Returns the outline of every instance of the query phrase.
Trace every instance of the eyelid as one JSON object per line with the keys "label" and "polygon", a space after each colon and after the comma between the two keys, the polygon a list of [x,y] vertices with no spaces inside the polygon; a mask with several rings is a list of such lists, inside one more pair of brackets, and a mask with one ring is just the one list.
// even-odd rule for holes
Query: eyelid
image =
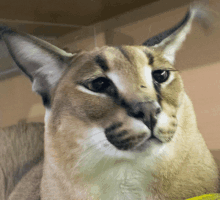
{"label": "eyelid", "polygon": [[167,69],[164,71],[175,71],[173,72],[178,71],[180,70],[172,69]]}
{"label": "eyelid", "polygon": [[162,68],[157,68],[159,69],[152,70],[152,72],[159,71],[159,70],[162,71],[175,71],[173,72],[178,71],[180,71],[172,68],[166,68],[168,69]]}
{"label": "eyelid", "polygon": [[84,79],[77,82],[77,84],[82,85],[91,83],[93,81],[98,78],[105,78],[109,79],[105,76],[99,76],[95,75]]}

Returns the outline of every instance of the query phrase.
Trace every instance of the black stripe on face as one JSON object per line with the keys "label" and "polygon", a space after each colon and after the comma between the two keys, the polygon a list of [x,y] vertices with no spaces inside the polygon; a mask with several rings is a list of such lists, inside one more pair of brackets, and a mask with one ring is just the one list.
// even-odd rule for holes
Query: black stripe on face
{"label": "black stripe on face", "polygon": [[102,71],[106,71],[105,72],[109,70],[109,68],[106,61],[102,56],[98,55],[95,57],[95,62],[104,70]]}
{"label": "black stripe on face", "polygon": [[129,62],[131,62],[130,58],[128,54],[125,50],[126,49],[122,49],[124,48],[120,46],[118,47],[116,47],[123,55]]}
{"label": "black stripe on face", "polygon": [[145,52],[146,56],[147,56],[149,61],[148,60],[148,64],[152,66],[154,62],[154,57],[151,53],[147,52]]}
{"label": "black stripe on face", "polygon": [[120,122],[116,123],[105,129],[105,133],[107,134],[114,131],[118,128],[122,126],[122,124],[123,123]]}
{"label": "black stripe on face", "polygon": [[162,99],[161,89],[161,85],[155,81],[153,82],[154,86],[154,87],[157,93],[157,99],[159,104],[161,105],[161,101],[163,98]]}

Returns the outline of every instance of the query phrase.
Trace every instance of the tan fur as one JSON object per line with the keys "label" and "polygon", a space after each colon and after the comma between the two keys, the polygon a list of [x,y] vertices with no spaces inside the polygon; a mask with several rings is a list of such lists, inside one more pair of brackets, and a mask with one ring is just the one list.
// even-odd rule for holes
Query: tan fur
{"label": "tan fur", "polygon": [[[199,5],[191,8],[189,12],[179,24],[170,30],[148,40],[141,46],[102,47],[89,52],[83,52],[72,54],[59,49],[37,38],[2,27],[2,36],[15,62],[23,70],[33,83],[32,89],[42,96],[43,102],[46,108],[45,122],[44,149],[45,154],[41,184],[41,200],[122,200],[126,199],[151,200],[169,200],[184,199],[200,195],[219,192],[219,176],[217,166],[205,143],[197,127],[196,119],[192,104],[185,92],[182,80],[178,72],[174,67],[176,51],[180,48],[191,28],[193,19],[196,19],[208,28],[207,16]],[[40,179],[42,165],[40,164],[31,172],[26,174],[21,180],[11,197],[18,197],[24,182],[29,182],[35,178]],[[24,199],[31,194],[35,195],[35,183],[28,193],[24,193]],[[167,75],[168,79],[161,82],[154,75]],[[103,90],[98,90],[99,86],[106,86]]]}
{"label": "tan fur", "polygon": [[[216,165],[202,137],[197,128],[194,111],[191,102],[184,91],[182,81],[177,71],[172,72],[175,78],[167,88],[161,90],[163,111],[169,116],[170,123],[160,127],[160,137],[169,142],[165,144],[164,153],[142,152],[134,160],[122,158],[116,159],[101,155],[93,146],[83,147],[89,138],[88,132],[93,125],[106,126],[118,120],[128,120],[127,114],[108,97],[104,98],[87,94],[77,90],[75,85],[78,80],[87,77],[86,73],[80,75],[87,65],[90,67],[88,75],[91,76],[101,73],[99,68],[92,63],[91,57],[97,54],[101,54],[105,56],[109,64],[110,70],[120,74],[121,80],[126,80],[125,84],[128,88],[123,91],[126,98],[132,99],[156,98],[155,92],[152,88],[146,89],[141,89],[135,86],[147,83],[141,78],[143,64],[148,62],[147,57],[139,51],[148,51],[147,47],[123,47],[127,52],[134,66],[129,68],[129,63],[120,54],[117,50],[112,47],[105,47],[100,50],[80,55],[72,65],[74,65],[62,79],[59,84],[54,93],[52,110],[46,129],[45,139],[46,143],[45,149],[47,153],[42,184],[42,199],[125,199],[131,197],[131,199],[147,197],[150,199],[182,199],[204,194],[218,192],[218,173]],[[156,54],[155,57],[155,65],[151,68],[174,68],[169,64],[163,58]],[[128,178],[129,185],[127,189],[128,195],[127,197],[118,186],[123,183]],[[117,176],[123,176],[120,178],[117,185]],[[130,175],[125,176],[130,170]],[[132,194],[132,189],[137,192]],[[151,179],[150,184],[147,179]],[[106,194],[102,191],[107,190]]]}
{"label": "tan fur", "polygon": [[[0,129],[0,190],[0,200],[6,200],[13,191],[14,187],[18,185],[22,177],[34,166],[43,159],[43,147],[44,141],[43,143],[44,123],[26,123],[25,121],[21,121],[16,125]],[[27,189],[30,185],[30,183],[26,183],[22,186]],[[39,186],[39,180],[38,182],[38,188]],[[38,191],[39,194],[39,188]],[[22,200],[22,198],[19,199]]]}

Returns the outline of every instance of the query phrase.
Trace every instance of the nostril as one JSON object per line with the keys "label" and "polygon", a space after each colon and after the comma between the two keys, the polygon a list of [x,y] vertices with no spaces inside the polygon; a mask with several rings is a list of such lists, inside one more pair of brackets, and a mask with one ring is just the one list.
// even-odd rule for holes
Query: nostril
{"label": "nostril", "polygon": [[155,101],[150,101],[146,102],[135,102],[131,103],[127,110],[128,115],[137,119],[142,120],[147,127],[152,130],[155,125],[157,121],[157,115],[162,111],[161,107],[159,103]]}
{"label": "nostril", "polygon": [[141,111],[136,112],[130,111],[129,110],[128,115],[133,117],[136,118],[144,118],[145,114]]}
{"label": "nostril", "polygon": [[140,112],[137,113],[135,117],[138,118],[144,118],[145,114],[144,113],[140,111]]}
{"label": "nostril", "polygon": [[157,115],[161,112],[161,108],[160,107],[156,109],[155,114]]}

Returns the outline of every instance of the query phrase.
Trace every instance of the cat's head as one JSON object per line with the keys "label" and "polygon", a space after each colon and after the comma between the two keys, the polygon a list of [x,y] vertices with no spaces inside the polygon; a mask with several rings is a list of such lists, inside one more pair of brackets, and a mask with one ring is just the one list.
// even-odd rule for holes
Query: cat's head
{"label": "cat's head", "polygon": [[143,45],[138,46],[103,47],[89,52],[83,52],[75,54],[68,53],[46,42],[32,36],[14,31],[6,27],[2,27],[1,32],[1,37],[5,42],[15,62],[25,74],[29,77],[32,82],[32,87],[34,91],[41,95],[45,106],[47,110],[46,119],[46,131],[53,139],[54,144],[58,145],[61,152],[66,153],[75,149],[87,150],[93,146],[100,151],[109,152],[143,152],[153,145],[161,145],[172,140],[178,126],[177,113],[183,99],[184,91],[182,82],[179,73],[174,67],[175,55],[190,31],[193,19],[197,19],[204,25],[208,25],[206,16],[199,5],[191,8],[182,21],[172,28],[146,41]]}

